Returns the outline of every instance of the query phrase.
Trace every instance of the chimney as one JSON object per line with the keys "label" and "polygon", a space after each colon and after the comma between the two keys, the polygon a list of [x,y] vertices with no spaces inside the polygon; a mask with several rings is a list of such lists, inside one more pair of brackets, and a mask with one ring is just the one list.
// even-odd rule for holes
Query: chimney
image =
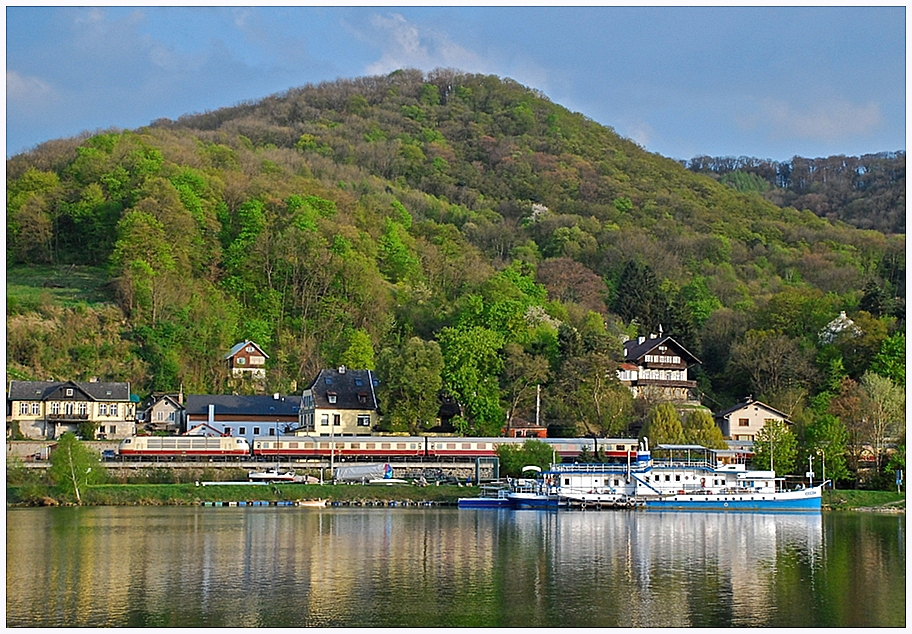
{"label": "chimney", "polygon": [[208,423],[210,426],[214,426],[215,406],[214,402],[208,405]]}
{"label": "chimney", "polygon": [[278,392],[277,392],[273,394],[273,399],[275,400],[279,400],[279,396],[280,396]]}
{"label": "chimney", "polygon": [[646,339],[644,336],[640,336],[639,338],[638,336],[638,344],[642,344],[644,343]]}
{"label": "chimney", "polygon": [[346,370],[346,369],[344,365],[340,365],[342,366],[339,366],[338,371],[339,374],[345,374]]}

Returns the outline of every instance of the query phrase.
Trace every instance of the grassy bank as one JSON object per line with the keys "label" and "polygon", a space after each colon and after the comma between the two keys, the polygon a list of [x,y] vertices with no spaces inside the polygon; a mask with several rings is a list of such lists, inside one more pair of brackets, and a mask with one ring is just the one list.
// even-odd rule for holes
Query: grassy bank
{"label": "grassy bank", "polygon": [[832,510],[856,510],[860,509],[867,510],[892,511],[905,510],[905,492],[899,493],[895,491],[834,490],[829,490],[824,492],[822,503],[824,508]]}
{"label": "grassy bank", "polygon": [[[431,502],[439,504],[455,504],[458,497],[472,497],[478,494],[478,487],[461,487],[450,485],[421,487],[411,486],[288,484],[264,485],[236,485],[198,486],[194,484],[107,484],[86,487],[80,491],[83,505],[196,505],[208,502],[264,501],[269,502],[324,499],[335,502],[367,504],[381,502]],[[75,504],[75,495],[62,493],[44,485],[7,486],[7,503],[13,505],[36,506]]]}

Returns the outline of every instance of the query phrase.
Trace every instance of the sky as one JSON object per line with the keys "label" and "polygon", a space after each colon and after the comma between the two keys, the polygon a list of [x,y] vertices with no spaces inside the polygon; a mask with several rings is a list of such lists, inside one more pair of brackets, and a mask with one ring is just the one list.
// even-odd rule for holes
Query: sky
{"label": "sky", "polygon": [[311,84],[388,73],[404,67],[428,71],[441,68],[506,77],[539,91],[551,101],[609,127],[648,150],[677,160],[701,156],[746,156],[783,161],[796,156],[819,157],[905,150],[906,6],[867,7],[525,6],[334,6],[256,7],[6,6],[6,144],[7,158],[49,140],[112,127],[134,129],[160,119],[213,110]]}

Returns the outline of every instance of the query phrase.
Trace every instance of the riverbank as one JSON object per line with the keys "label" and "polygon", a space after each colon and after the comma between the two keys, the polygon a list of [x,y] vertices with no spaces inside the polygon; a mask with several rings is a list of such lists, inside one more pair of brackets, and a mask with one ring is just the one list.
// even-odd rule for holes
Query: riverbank
{"label": "riverbank", "polygon": [[[192,484],[113,484],[89,486],[80,490],[81,503],[88,506],[183,505],[201,505],[207,502],[247,502],[260,501],[269,503],[320,500],[348,505],[371,506],[392,503],[405,503],[419,505],[455,505],[459,497],[473,497],[479,494],[479,487],[447,485],[421,487],[409,485],[347,485],[282,483],[265,485],[231,484],[220,483],[217,487]],[[75,496],[57,491],[49,487],[39,485],[7,487],[7,506],[54,506],[75,504]]]}
{"label": "riverbank", "polygon": [[[479,495],[479,487],[448,485],[418,487],[411,485],[347,485],[282,483],[265,485],[223,484],[212,486],[186,484],[110,484],[87,486],[79,492],[83,506],[187,505],[201,505],[208,503],[264,502],[269,503],[323,500],[330,504],[360,506],[413,505],[441,506],[456,505],[459,497],[474,497]],[[822,505],[825,510],[840,511],[859,510],[876,512],[905,513],[905,493],[885,491],[832,490],[824,492]],[[61,492],[45,485],[32,484],[19,486],[7,486],[7,506],[54,506],[75,504],[75,496]]]}

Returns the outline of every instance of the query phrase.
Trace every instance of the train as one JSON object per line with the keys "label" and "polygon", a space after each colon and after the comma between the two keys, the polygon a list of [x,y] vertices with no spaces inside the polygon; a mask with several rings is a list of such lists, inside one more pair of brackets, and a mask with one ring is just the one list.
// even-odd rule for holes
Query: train
{"label": "train", "polygon": [[[299,460],[326,459],[378,461],[468,461],[480,458],[497,457],[497,448],[502,445],[521,445],[530,438],[487,437],[403,436],[266,436],[254,438],[252,444],[242,437],[162,436],[135,436],[122,440],[118,450],[119,456],[125,459],[179,459],[194,460],[212,458],[261,460]],[[553,453],[563,461],[575,461],[584,451],[593,454],[597,451],[608,461],[637,460],[638,439],[584,438],[536,438],[552,447]]]}

